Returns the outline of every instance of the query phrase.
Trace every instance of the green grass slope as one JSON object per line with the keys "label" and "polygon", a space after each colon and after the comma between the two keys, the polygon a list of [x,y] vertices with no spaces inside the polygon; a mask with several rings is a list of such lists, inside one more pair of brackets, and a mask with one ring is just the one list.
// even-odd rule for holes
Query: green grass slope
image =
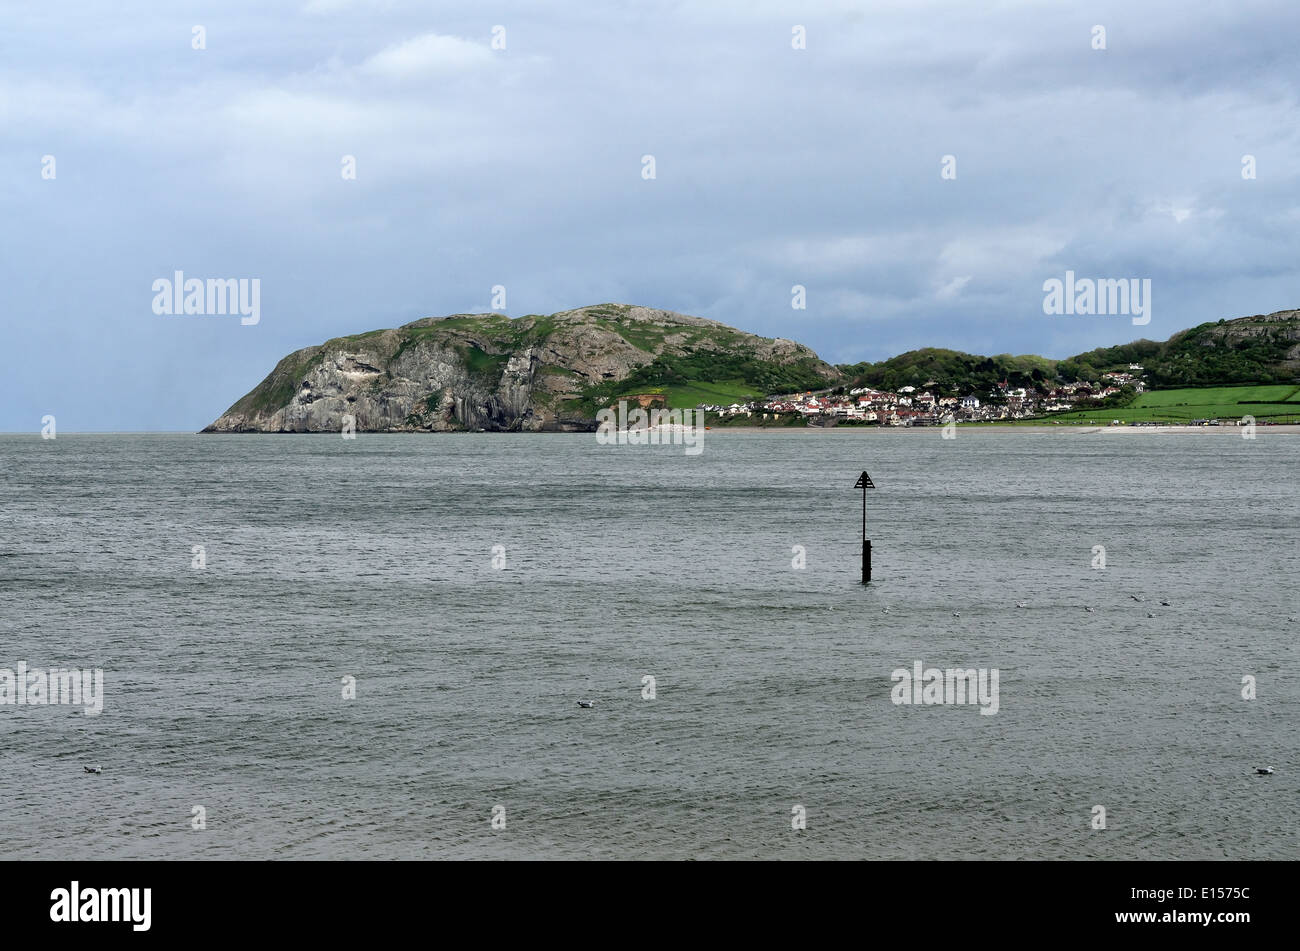
{"label": "green grass slope", "polygon": [[1052,422],[1105,424],[1117,419],[1123,422],[1156,422],[1185,423],[1195,419],[1239,419],[1249,414],[1262,422],[1300,422],[1300,386],[1286,385],[1200,388],[1186,388],[1152,391],[1141,394],[1128,407],[1073,411],[1048,417]]}

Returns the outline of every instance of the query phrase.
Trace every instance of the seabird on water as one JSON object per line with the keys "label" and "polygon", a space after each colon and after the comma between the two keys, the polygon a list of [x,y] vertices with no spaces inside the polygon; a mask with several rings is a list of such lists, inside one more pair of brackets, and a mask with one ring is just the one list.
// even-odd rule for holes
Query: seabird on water
{"label": "seabird on water", "polygon": [[1260,775],[1272,775],[1274,772],[1274,768],[1264,767],[1257,767],[1255,772]]}
{"label": "seabird on water", "polygon": [[86,773],[93,774],[102,774],[102,766],[95,765],[97,766],[84,766],[83,768]]}
{"label": "seabird on water", "polygon": [[579,704],[577,705],[583,708],[590,708],[594,707],[595,701],[585,700],[580,700],[576,702]]}

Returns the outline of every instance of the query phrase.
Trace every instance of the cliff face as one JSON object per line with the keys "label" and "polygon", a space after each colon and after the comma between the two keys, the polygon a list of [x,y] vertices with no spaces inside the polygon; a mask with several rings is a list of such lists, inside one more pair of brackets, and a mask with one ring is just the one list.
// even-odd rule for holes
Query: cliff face
{"label": "cliff face", "polygon": [[551,315],[511,319],[495,314],[424,318],[398,328],[339,338],[294,352],[280,361],[268,377],[203,432],[340,432],[346,415],[354,416],[356,431],[583,431],[595,429],[595,406],[618,396],[622,381],[637,389],[644,381],[686,385],[697,380],[742,382],[758,393],[767,384],[824,385],[838,381],[841,373],[793,341],[756,337],[711,320],[640,307],[607,303]]}
{"label": "cliff face", "polygon": [[1163,387],[1300,382],[1300,310],[1287,310],[1273,313],[1207,323],[1174,334],[1147,364],[1151,381]]}
{"label": "cliff face", "polygon": [[1269,314],[1238,318],[1204,325],[1174,334],[1167,345],[1192,344],[1208,348],[1243,348],[1259,342],[1272,344],[1275,356],[1285,369],[1300,370],[1300,310],[1287,310]]}

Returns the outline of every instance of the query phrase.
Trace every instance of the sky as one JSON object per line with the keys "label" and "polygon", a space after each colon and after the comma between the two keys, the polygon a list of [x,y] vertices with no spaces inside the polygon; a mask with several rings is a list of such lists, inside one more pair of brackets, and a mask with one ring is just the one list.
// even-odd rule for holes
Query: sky
{"label": "sky", "polygon": [[[1300,307],[1300,124],[1296,120],[1300,5],[1291,0],[1097,2],[928,0],[548,3],[331,0],[47,2],[7,6],[0,18],[0,258],[5,364],[0,431],[37,433],[52,414],[60,431],[197,430],[217,417],[293,350],[331,338],[444,314],[489,311],[498,285],[511,317],[616,301],[708,317],[753,333],[797,339],[834,364],[881,359],[921,346],[1057,357],[1142,337],[1158,339],[1205,321]],[[1070,270],[1081,278],[1151,280],[1150,324],[1135,327],[1128,316],[1044,314],[1044,283]],[[154,282],[180,271],[188,278],[259,280],[259,318],[156,314]]]}

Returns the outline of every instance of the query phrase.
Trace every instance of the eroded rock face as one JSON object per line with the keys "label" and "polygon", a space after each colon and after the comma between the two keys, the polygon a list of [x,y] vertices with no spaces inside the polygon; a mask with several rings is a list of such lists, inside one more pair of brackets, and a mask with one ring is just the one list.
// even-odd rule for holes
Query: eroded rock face
{"label": "eroded rock face", "polygon": [[[1293,371],[1300,370],[1300,310],[1286,310],[1268,314],[1239,318],[1206,328],[1196,339],[1200,346],[1208,348],[1232,348],[1241,342],[1263,338],[1282,341],[1290,345],[1283,355],[1283,367]],[[1193,332],[1196,328],[1173,335],[1171,343]]]}
{"label": "eroded rock face", "polygon": [[595,428],[595,417],[565,407],[591,385],[622,380],[660,355],[715,351],[781,364],[800,362],[830,383],[841,374],[794,341],[756,337],[711,320],[641,307],[606,304],[540,317],[511,320],[501,315],[458,315],[418,320],[399,328],[334,340],[287,355],[264,381],[208,427],[203,432],[340,432],[351,415],[356,431],[383,432],[474,430],[503,431],[587,431]]}

